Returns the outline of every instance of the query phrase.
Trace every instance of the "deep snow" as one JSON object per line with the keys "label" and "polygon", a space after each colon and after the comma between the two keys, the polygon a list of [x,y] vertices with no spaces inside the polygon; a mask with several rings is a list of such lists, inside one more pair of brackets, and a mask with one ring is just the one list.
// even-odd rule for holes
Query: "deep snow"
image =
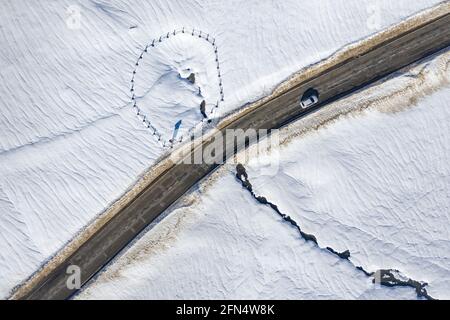
{"label": "deep snow", "polygon": [[[260,204],[244,190],[234,176],[234,164],[221,168],[167,212],[166,218],[153,227],[115,261],[76,298],[81,299],[149,299],[195,298],[240,299],[304,299],[327,298],[398,299],[415,298],[414,288],[386,288],[375,285],[353,266],[360,266],[371,272],[381,269],[398,269],[404,277],[428,283],[427,292],[435,298],[450,299],[450,234],[448,228],[450,220],[450,145],[450,54],[449,50],[425,61],[403,74],[326,107],[316,115],[305,118],[282,130],[280,148],[259,157],[252,157],[246,168],[255,193],[264,196],[297,222],[304,232],[315,235],[321,248],[331,247],[340,252],[350,250],[350,264],[300,238],[298,232],[266,206]],[[332,114],[347,110],[347,115],[336,118]],[[322,124],[317,126],[317,118],[322,118]]]}
{"label": "deep snow", "polygon": [[171,212],[167,220],[158,225],[133,247],[95,282],[80,295],[77,299],[302,299],[351,299],[367,297],[414,299],[415,293],[409,289],[396,291],[373,287],[369,279],[357,272],[348,264],[329,254],[324,254],[311,245],[300,240],[297,233],[286,225],[269,209],[258,204],[246,193],[242,191],[231,172],[227,172],[210,187],[204,186],[191,196],[201,197],[201,201],[192,206],[188,203]]}
{"label": "deep snow", "polygon": [[[288,1],[148,1],[91,1],[85,0],[25,1],[3,0],[0,7],[0,161],[0,297],[6,297],[12,288],[25,279],[78,232],[136,182],[140,175],[151,166],[165,150],[136,115],[131,103],[130,82],[136,61],[147,44],[176,28],[188,27],[208,32],[217,39],[226,99],[219,112],[227,112],[270,92],[272,88],[298,69],[324,58],[345,45],[365,37],[440,1],[435,0],[405,1],[367,1],[365,6],[358,0]],[[144,107],[158,128],[169,136],[178,117],[185,117],[182,129],[199,120],[199,115],[192,111],[200,101],[192,88],[176,81],[178,69],[195,68],[199,83],[207,85],[214,66],[213,55],[192,42],[169,39],[166,50],[145,60],[151,70],[139,74],[141,88],[154,90],[157,95],[145,95],[156,108]],[[163,110],[167,103],[169,109],[179,98],[185,102],[182,110]],[[202,95],[214,101],[216,92],[206,87]],[[160,78],[160,86],[144,82]],[[166,96],[169,89],[177,88],[175,96]]]}

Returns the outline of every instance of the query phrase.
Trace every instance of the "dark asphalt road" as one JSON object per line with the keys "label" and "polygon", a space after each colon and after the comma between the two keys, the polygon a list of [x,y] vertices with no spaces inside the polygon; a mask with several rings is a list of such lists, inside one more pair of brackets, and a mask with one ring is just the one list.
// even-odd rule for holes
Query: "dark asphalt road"
{"label": "dark asphalt road", "polygon": [[[412,63],[449,46],[450,42],[450,15],[448,14],[430,23],[377,46],[361,56],[352,58],[292,88],[229,124],[226,129],[246,128],[265,129],[278,128],[298,118],[376,81]],[[69,258],[21,299],[65,299],[70,297],[77,291],[68,289],[66,285],[67,276],[66,271],[68,266],[77,265],[81,267],[82,284],[86,283],[156,218],[192,187],[216,168],[216,165],[197,165],[175,164],[160,176],[86,242]],[[307,89],[313,87],[320,91],[320,104],[305,113],[300,109],[298,103],[299,99]]]}

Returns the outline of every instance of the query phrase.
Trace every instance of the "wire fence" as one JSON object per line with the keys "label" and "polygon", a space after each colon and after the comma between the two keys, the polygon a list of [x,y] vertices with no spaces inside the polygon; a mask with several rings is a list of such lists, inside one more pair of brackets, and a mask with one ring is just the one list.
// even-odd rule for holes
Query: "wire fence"
{"label": "wire fence", "polygon": [[[174,30],[163,35],[158,38],[152,39],[150,43],[146,45],[135,64],[135,68],[133,71],[130,90],[133,109],[140,120],[150,131],[152,134],[164,148],[173,148],[175,144],[183,142],[185,136],[193,137],[195,131],[204,128],[205,125],[211,122],[220,106],[225,100],[221,69],[218,52],[218,48],[216,44],[216,39],[209,34],[194,28],[190,29],[184,28]],[[209,43],[214,51],[219,86],[218,99],[213,108],[206,114],[206,119],[203,119],[193,127],[189,128],[187,134],[180,136],[177,140],[168,139],[162,135],[156,126],[152,122],[149,117],[145,114],[139,106],[137,100],[135,93],[135,79],[141,62],[150,51],[158,46],[158,45],[180,34],[190,35],[193,37],[197,37]],[[200,86],[199,89],[201,91]]]}

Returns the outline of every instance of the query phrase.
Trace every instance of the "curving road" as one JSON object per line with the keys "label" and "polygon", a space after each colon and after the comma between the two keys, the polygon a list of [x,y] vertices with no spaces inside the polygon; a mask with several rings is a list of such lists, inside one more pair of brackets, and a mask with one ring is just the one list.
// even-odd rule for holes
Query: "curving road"
{"label": "curving road", "polygon": [[[450,43],[450,12],[427,24],[416,28],[372,48],[362,55],[351,58],[294,87],[289,89],[230,123],[224,129],[268,129],[279,128],[300,117],[372,83],[412,63],[448,47]],[[66,288],[67,277],[66,271],[69,265],[78,265],[81,269],[81,283],[84,284],[98,272],[143,230],[172,204],[203,178],[215,169],[217,165],[200,164],[192,165],[174,163],[144,190],[57,268],[20,299],[68,299],[77,291]],[[312,109],[305,112],[298,107],[298,99],[311,86],[320,91],[320,103]],[[211,143],[207,140],[204,145]],[[245,147],[241,145],[237,149]]]}

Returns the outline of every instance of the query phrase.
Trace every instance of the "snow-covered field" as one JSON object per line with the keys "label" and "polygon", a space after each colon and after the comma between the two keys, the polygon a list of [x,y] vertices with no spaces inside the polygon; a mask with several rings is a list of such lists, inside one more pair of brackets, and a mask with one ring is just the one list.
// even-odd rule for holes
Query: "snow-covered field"
{"label": "snow-covered field", "polygon": [[261,206],[239,187],[232,172],[227,172],[211,186],[202,186],[192,197],[202,197],[200,202],[191,207],[189,203],[172,211],[166,221],[157,226],[140,241],[123,257],[80,295],[79,299],[259,299],[333,299],[373,297],[390,297],[415,298],[413,290],[404,289],[397,293],[392,290],[374,289],[369,279],[332,255],[323,253],[300,240],[297,233],[282,222],[269,208]]}
{"label": "snow-covered field", "polygon": [[[206,110],[210,111],[220,94],[221,81],[226,99],[221,103],[215,116],[225,113],[268,93],[280,82],[299,69],[328,56],[343,46],[368,36],[438,2],[434,0],[406,1],[360,1],[354,0],[290,1],[153,1],[97,0],[20,1],[2,0],[0,6],[0,170],[0,297],[6,297],[11,289],[29,276],[78,232],[133,185],[142,173],[154,164],[165,151],[145,119],[166,139],[171,137],[175,123],[183,119],[180,135],[202,118],[195,110],[203,99],[207,100]],[[214,36],[219,53],[221,79],[217,78],[214,47],[193,38],[170,37],[143,59],[136,73],[136,100],[147,118],[138,117],[132,103],[131,80],[139,57],[151,41],[183,27]],[[185,80],[191,69],[197,76],[195,86]]]}
{"label": "snow-covered field", "polygon": [[[319,247],[303,240],[292,226],[284,221],[270,208],[257,202],[236,180],[234,165],[230,164],[217,171],[194,191],[187,195],[168,212],[166,218],[148,231],[79,295],[78,299],[147,299],[175,298],[314,299],[319,298],[402,299],[417,298],[414,289],[406,287],[389,288],[373,284],[371,280],[353,266],[361,266],[368,272],[384,269],[398,269],[405,278],[428,283],[427,290],[433,298],[450,299],[450,197],[450,52],[448,50],[404,73],[327,107],[314,116],[303,119],[280,131],[281,147],[266,155],[272,162],[254,156],[245,166],[255,193],[265,197],[298,223],[304,232],[316,236]],[[322,248],[330,247],[340,252],[350,250],[350,261],[342,260]],[[343,111],[347,114],[335,118],[334,113]]]}

